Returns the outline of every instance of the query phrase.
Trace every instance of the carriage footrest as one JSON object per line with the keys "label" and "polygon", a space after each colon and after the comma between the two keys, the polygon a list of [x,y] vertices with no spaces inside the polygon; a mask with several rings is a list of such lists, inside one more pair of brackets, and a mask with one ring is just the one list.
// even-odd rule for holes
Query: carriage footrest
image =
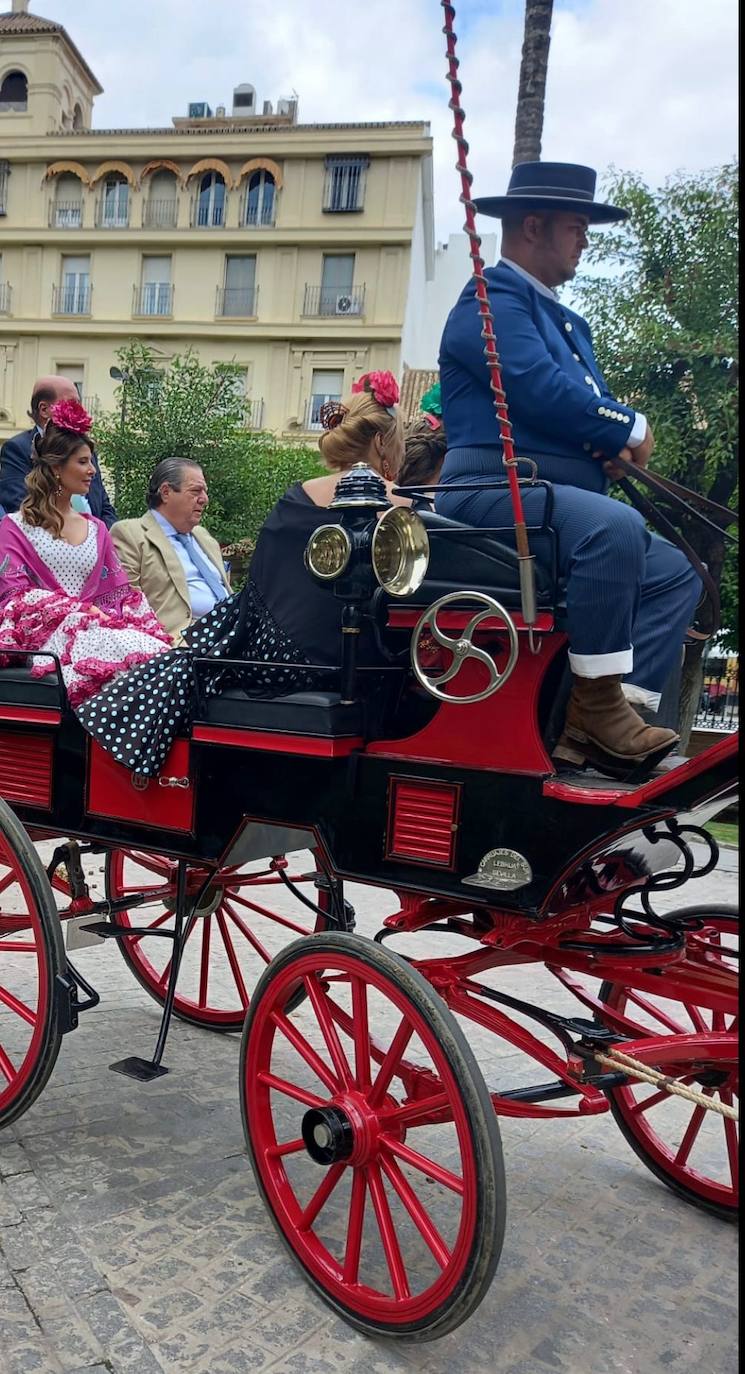
{"label": "carriage footrest", "polygon": [[169,1072],[168,1068],[144,1059],[138,1056],[131,1056],[109,1065],[109,1069],[142,1082],[147,1082],[164,1075]]}

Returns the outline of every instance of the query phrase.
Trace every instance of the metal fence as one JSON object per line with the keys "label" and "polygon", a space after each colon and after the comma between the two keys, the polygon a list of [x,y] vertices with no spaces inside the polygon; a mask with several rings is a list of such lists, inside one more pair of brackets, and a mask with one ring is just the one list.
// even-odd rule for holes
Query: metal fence
{"label": "metal fence", "polygon": [[12,289],[9,283],[0,281],[0,314],[10,314],[12,294]]}
{"label": "metal fence", "polygon": [[704,680],[694,724],[695,729],[711,729],[725,731],[736,731],[739,727],[739,665],[737,659],[711,658],[704,661]]}

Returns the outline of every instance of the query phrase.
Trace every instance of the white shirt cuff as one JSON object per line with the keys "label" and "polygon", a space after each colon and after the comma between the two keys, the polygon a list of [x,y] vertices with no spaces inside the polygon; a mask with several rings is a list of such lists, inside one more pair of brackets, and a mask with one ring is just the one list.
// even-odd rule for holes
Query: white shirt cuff
{"label": "white shirt cuff", "polygon": [[639,446],[644,440],[647,430],[647,424],[646,417],[640,412],[636,412],[635,417],[634,424],[626,442],[628,446],[633,449]]}

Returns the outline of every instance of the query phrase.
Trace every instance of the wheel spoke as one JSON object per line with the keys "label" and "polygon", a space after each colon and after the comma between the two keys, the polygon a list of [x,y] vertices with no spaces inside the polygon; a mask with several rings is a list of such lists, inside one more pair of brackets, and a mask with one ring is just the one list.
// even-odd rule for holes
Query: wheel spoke
{"label": "wheel spoke", "polygon": [[692,1113],[691,1118],[675,1157],[675,1164],[682,1167],[686,1164],[706,1115],[706,1108],[696,1104]]}
{"label": "wheel spoke", "polygon": [[687,1029],[684,1024],[676,1021],[660,1008],[634,990],[629,989],[627,993],[628,1000],[636,1004],[641,1010],[645,1011],[672,1032],[682,1034],[687,1033]]}
{"label": "wheel spoke", "polygon": [[411,1296],[405,1267],[378,1164],[372,1162],[366,1169],[369,1190],[372,1199],[382,1243],[396,1299],[401,1301]]}
{"label": "wheel spoke", "polygon": [[[664,1088],[639,1101],[635,1102],[631,1110],[633,1115],[641,1114],[649,1110],[663,1101],[669,1101],[671,1094]],[[679,1082],[685,1085],[691,1085],[695,1080],[695,1075],[687,1075],[678,1079]]]}
{"label": "wheel spoke", "polygon": [[282,1094],[300,1102],[308,1107],[321,1108],[326,1105],[323,1099],[317,1095],[299,1086],[266,1071],[260,1071],[257,1077],[257,1081]]}
{"label": "wheel spoke", "polygon": [[277,1028],[281,1031],[331,1094],[339,1093],[341,1085],[324,1062],[303,1035],[288,1019],[285,1014],[274,1011],[271,1018]]}
{"label": "wheel spoke", "polygon": [[4,938],[0,940],[0,952],[7,953],[30,953],[38,956],[38,949],[36,944],[18,940],[5,940]]}
{"label": "wheel spoke", "polygon": [[271,962],[272,955],[270,953],[237,912],[235,912],[230,902],[225,898],[223,908],[228,914],[232,922],[245,938],[263,961],[267,964]]}
{"label": "wheel spoke", "polygon": [[0,1003],[5,1005],[31,1026],[35,1026],[37,1021],[37,1012],[34,1011],[18,998],[1,986],[0,987]]}
{"label": "wheel spoke", "polygon": [[309,933],[307,926],[303,927],[274,911],[263,907],[246,899],[237,893],[231,893],[231,901],[240,904],[249,910],[270,920],[274,923],[282,926],[304,937]]}
{"label": "wheel spoke", "polygon": [[368,1015],[367,992],[366,984],[358,977],[353,977],[351,981],[354,1049],[356,1081],[358,1086],[363,1089],[370,1086],[371,1080],[370,1045]]}
{"label": "wheel spoke", "polygon": [[683,1003],[694,1027],[694,1029],[700,1032],[707,1032],[709,1029],[698,1007],[687,1003]]}
{"label": "wheel spoke", "polygon": [[0,880],[0,895],[9,889],[8,888],[12,886],[16,880],[15,875],[11,870],[8,871]]}
{"label": "wheel spoke", "polygon": [[338,1077],[345,1088],[351,1088],[353,1084],[353,1075],[345,1053],[343,1049],[326,1001],[326,996],[314,973],[303,978],[309,998],[315,1011],[319,1026]]}
{"label": "wheel spoke", "polygon": [[305,1141],[301,1138],[297,1138],[271,1147],[266,1151],[268,1156],[274,1158],[279,1158],[302,1151],[306,1148]]}
{"label": "wheel spoke", "polygon": [[[739,1186],[739,1165],[738,1132],[736,1120],[729,1118],[722,1118],[724,1127],[731,1181],[733,1190],[737,1194]],[[720,1092],[720,1098],[725,1105],[733,1106],[733,1094],[731,1090],[723,1088]]]}
{"label": "wheel spoke", "polygon": [[345,1171],[347,1166],[345,1162],[337,1162],[328,1169],[321,1184],[305,1209],[301,1211],[298,1220],[298,1230],[303,1231],[309,1230],[318,1216]]}
{"label": "wheel spoke", "polygon": [[[150,922],[148,926],[148,930],[153,930],[161,926],[172,917],[174,913],[170,911],[165,911],[162,915]],[[130,946],[135,946],[139,944],[144,937],[141,933],[132,937],[126,937]]]}
{"label": "wheel spoke", "polygon": [[221,934],[240,1001],[244,1009],[248,1007],[249,999],[241,969],[224,915],[218,910],[216,917],[219,929]]}
{"label": "wheel spoke", "polygon": [[451,1258],[451,1253],[438,1229],[426,1211],[411,1185],[395,1161],[381,1154],[380,1165],[441,1269],[445,1269]]}
{"label": "wheel spoke", "polygon": [[164,859],[159,859],[156,855],[134,851],[124,851],[124,858],[130,860],[140,868],[170,880],[174,879],[174,866],[168,861]]}
{"label": "wheel spoke", "polygon": [[381,1139],[381,1145],[404,1162],[421,1172],[434,1181],[439,1183],[461,1196],[465,1193],[464,1180],[441,1165],[414,1150],[403,1142],[396,1140],[384,1135]]}
{"label": "wheel spoke", "polygon": [[346,1284],[352,1285],[358,1282],[367,1188],[367,1182],[364,1169],[358,1167],[354,1171],[350,1202],[347,1235],[347,1241],[344,1260],[343,1279]]}
{"label": "wheel spoke", "polygon": [[207,1004],[207,1000],[210,964],[210,950],[212,918],[211,914],[203,921],[198,1000],[200,1007],[204,1008]]}
{"label": "wheel spoke", "polygon": [[408,1130],[425,1125],[433,1124],[435,1118],[439,1125],[452,1118],[452,1109],[446,1094],[442,1092],[406,1103],[398,1107],[384,1108],[380,1113],[380,1120],[386,1130],[399,1129],[403,1127]]}
{"label": "wheel spoke", "polygon": [[12,1083],[17,1076],[17,1071],[8,1054],[0,1047],[0,1072],[2,1072],[9,1084]]}
{"label": "wheel spoke", "polygon": [[413,1034],[413,1026],[404,1015],[401,1021],[381,1065],[369,1096],[369,1104],[374,1107],[379,1106],[385,1094]]}

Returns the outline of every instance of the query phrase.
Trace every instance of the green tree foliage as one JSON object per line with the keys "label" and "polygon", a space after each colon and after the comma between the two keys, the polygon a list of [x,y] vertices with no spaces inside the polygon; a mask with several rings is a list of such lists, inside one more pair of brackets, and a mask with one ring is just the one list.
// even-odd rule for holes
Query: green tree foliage
{"label": "green tree foliage", "polygon": [[321,471],[319,453],[306,446],[284,445],[270,434],[247,429],[250,406],[239,388],[240,368],[232,364],[204,365],[192,349],[160,369],[152,351],[136,341],[117,351],[118,364],[127,379],[118,388],[119,409],[97,416],[93,432],[105,467],[113,482],[115,504],[120,518],[136,517],[145,511],[148,479],[155,464],[164,457],[181,456],[201,463],[207,479],[210,501],[204,523],[223,546],[255,538],[269,510],[289,485]]}
{"label": "green tree foliage", "polygon": [[[607,199],[629,210],[628,220],[594,236],[587,257],[595,269],[576,284],[583,312],[592,325],[596,350],[612,392],[647,415],[656,439],[653,468],[725,506],[735,509],[738,483],[738,412],[737,257],[738,235],[737,166],[733,163],[707,173],[675,175],[661,189],[651,190],[635,174],[616,174],[605,188]],[[726,647],[737,647],[736,574],[734,560],[728,552],[724,565],[722,539],[693,523],[684,532],[722,586],[722,622]]]}

